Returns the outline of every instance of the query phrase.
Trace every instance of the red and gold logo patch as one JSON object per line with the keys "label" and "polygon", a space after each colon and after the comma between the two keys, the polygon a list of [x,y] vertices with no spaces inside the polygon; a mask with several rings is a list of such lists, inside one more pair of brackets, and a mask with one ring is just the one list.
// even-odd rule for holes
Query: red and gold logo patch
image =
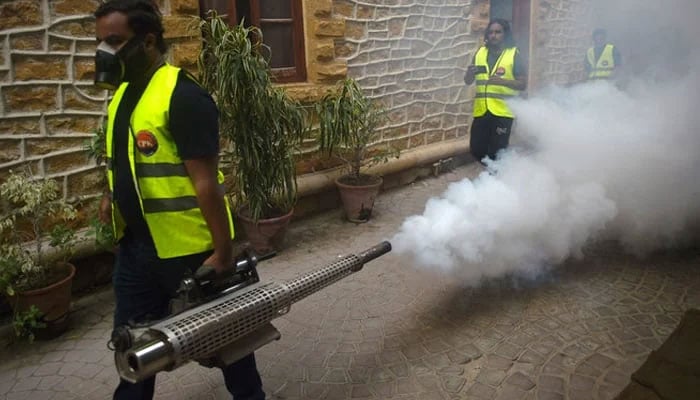
{"label": "red and gold logo patch", "polygon": [[135,138],[138,151],[146,156],[151,156],[157,151],[158,147],[158,142],[154,134],[146,130],[142,130],[137,133]]}
{"label": "red and gold logo patch", "polygon": [[501,76],[505,74],[505,69],[504,67],[500,67],[496,70],[495,74]]}

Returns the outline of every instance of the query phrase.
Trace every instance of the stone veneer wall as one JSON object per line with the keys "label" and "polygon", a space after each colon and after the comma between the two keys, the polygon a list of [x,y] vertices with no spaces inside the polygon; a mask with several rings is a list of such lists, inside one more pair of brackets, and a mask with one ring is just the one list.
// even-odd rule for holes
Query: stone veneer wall
{"label": "stone veneer wall", "polygon": [[532,43],[532,53],[530,58],[531,72],[531,89],[540,88],[549,84],[566,85],[582,81],[585,77],[583,62],[585,52],[591,44],[591,37],[592,27],[590,22],[592,18],[592,9],[591,0],[533,0]]}
{"label": "stone veneer wall", "polygon": [[391,142],[396,148],[409,149],[467,135],[471,108],[472,91],[463,84],[463,77],[466,67],[477,48],[488,18],[488,0],[429,0],[421,2],[410,0],[334,0],[333,15],[345,19],[345,37],[336,39],[336,54],[347,61],[349,76],[355,78],[370,95],[383,103],[389,111],[390,123],[383,131],[382,142]]}
{"label": "stone veneer wall", "polygon": [[[478,46],[489,17],[489,1],[483,0],[303,0],[307,82],[283,85],[292,96],[304,101],[316,100],[337,81],[347,76],[354,77],[371,96],[384,103],[390,112],[391,121],[383,131],[382,140],[404,150],[468,135],[473,88],[466,88],[462,81],[465,68]],[[103,121],[108,93],[93,89],[94,21],[90,15],[97,6],[97,0],[15,0],[0,4],[0,180],[14,167],[29,162],[35,174],[60,179],[67,198],[93,197],[102,191],[102,170],[86,160],[84,144]],[[532,79],[539,85],[547,83],[570,83],[582,77],[581,56],[589,44],[590,28],[581,22],[590,18],[590,0],[533,0]],[[199,14],[197,0],[160,0],[173,63],[194,70],[200,43],[187,29],[191,16]],[[323,163],[310,162],[311,166],[301,166],[300,173],[323,169]],[[314,143],[311,139],[303,151],[313,157]]]}
{"label": "stone veneer wall", "polygon": [[[95,40],[93,13],[99,2],[94,0],[15,0],[0,3],[0,182],[11,169],[28,163],[35,175],[54,178],[63,184],[64,196],[68,198],[88,198],[98,196],[103,190],[103,169],[86,159],[85,146],[95,129],[103,123],[109,93],[93,87]],[[172,62],[189,69],[196,69],[196,59],[199,49],[199,43],[188,30],[191,15],[198,15],[198,0],[161,0],[160,5],[164,15],[166,38],[171,46]]]}

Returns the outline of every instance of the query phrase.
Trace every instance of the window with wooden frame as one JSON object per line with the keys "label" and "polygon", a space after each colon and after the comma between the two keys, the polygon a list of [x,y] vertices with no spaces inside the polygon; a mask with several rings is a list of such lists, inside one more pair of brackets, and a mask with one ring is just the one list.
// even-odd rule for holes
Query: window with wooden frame
{"label": "window with wooden frame", "polygon": [[237,24],[244,20],[246,25],[256,26],[262,31],[264,44],[270,48],[270,64],[275,81],[280,83],[293,82],[302,82],[306,80],[306,73],[302,9],[302,0],[200,0],[200,15],[204,18],[209,10],[214,10],[227,21],[230,25]]}

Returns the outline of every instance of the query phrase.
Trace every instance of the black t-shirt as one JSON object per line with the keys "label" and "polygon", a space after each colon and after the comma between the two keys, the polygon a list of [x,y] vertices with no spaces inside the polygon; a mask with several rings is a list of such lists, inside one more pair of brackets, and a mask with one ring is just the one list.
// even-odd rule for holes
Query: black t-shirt
{"label": "black t-shirt", "polygon": [[[185,73],[181,70],[171,100],[169,118],[169,130],[175,141],[180,158],[184,160],[215,156],[219,154],[218,110],[211,96]],[[136,240],[153,243],[140,207],[132,173],[129,164],[127,147],[131,115],[143,93],[145,88],[130,84],[126,89],[116,112],[113,130],[113,138],[114,200],[127,225],[127,233],[134,236]]]}

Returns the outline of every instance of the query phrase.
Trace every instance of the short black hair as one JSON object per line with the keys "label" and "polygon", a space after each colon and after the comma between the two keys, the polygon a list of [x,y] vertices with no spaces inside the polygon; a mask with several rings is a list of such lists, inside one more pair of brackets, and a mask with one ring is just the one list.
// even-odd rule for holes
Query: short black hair
{"label": "short black hair", "polygon": [[492,19],[487,26],[484,35],[484,41],[487,42],[488,38],[488,33],[490,29],[493,24],[499,24],[503,28],[504,34],[503,48],[515,47],[516,43],[513,36],[510,24],[507,20],[498,18],[496,19]]}
{"label": "short black hair", "polygon": [[598,28],[594,30],[592,36],[594,38],[599,35],[604,37],[604,39],[607,35],[606,29]]}
{"label": "short black hair", "polygon": [[155,1],[149,0],[107,0],[100,4],[94,14],[95,18],[100,18],[114,12],[120,12],[126,14],[129,26],[137,36],[143,36],[152,32],[156,37],[156,46],[161,53],[165,53],[168,49],[163,36],[164,32],[162,21],[162,15]]}

